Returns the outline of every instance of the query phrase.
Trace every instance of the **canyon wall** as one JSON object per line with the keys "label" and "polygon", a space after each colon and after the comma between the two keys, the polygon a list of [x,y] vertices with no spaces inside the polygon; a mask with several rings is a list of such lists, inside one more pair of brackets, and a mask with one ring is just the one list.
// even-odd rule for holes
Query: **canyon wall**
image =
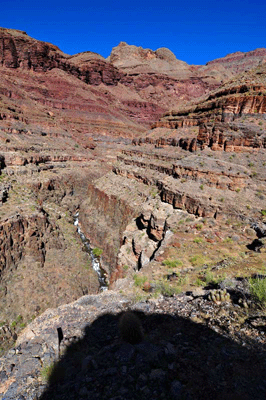
{"label": "canyon wall", "polygon": [[117,264],[117,257],[120,247],[122,244],[123,232],[130,220],[138,215],[138,210],[135,208],[128,202],[112,194],[107,193],[100,188],[89,184],[87,198],[81,205],[80,210],[80,218],[79,218],[82,229],[86,236],[91,239],[91,243],[93,247],[97,247],[103,250],[101,258],[102,262],[102,265],[107,272],[110,281],[115,280],[115,271]]}

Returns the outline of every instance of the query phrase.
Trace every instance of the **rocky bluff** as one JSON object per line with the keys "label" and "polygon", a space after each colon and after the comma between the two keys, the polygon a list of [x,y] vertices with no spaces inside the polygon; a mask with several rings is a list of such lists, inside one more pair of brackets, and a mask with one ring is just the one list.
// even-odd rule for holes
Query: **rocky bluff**
{"label": "rocky bluff", "polygon": [[[71,56],[65,54],[54,45],[31,38],[25,32],[0,28],[0,59],[1,71],[0,92],[4,98],[2,120],[6,120],[8,126],[18,130],[27,129],[30,125],[35,130],[41,125],[62,136],[64,131],[70,131],[76,140],[86,141],[90,136],[99,135],[134,137],[142,132],[165,112],[176,107],[177,104],[183,103],[208,93],[210,89],[216,88],[225,80],[233,77],[236,68],[238,72],[255,66],[265,58],[264,49],[248,53],[242,53],[236,57],[226,58],[226,69],[223,65],[223,59],[206,66],[190,66],[176,58],[170,50],[163,48],[154,51],[121,43],[113,49],[107,61],[99,55],[89,51]],[[15,108],[13,104],[12,98],[16,104]]]}

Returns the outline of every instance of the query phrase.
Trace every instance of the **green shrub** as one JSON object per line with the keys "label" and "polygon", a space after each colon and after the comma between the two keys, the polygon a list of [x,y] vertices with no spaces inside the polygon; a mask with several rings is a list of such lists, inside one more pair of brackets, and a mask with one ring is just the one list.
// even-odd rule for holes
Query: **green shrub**
{"label": "green shrub", "polygon": [[263,308],[265,308],[266,306],[266,278],[260,278],[256,277],[258,278],[250,278],[248,281],[251,294],[255,301],[257,303]]}
{"label": "green shrub", "polygon": [[172,296],[175,294],[180,293],[180,288],[175,287],[171,286],[171,284],[167,282],[161,281],[156,283],[156,291],[157,295],[159,293],[165,296]]}
{"label": "green shrub", "polygon": [[211,271],[207,271],[205,275],[205,281],[207,284],[212,283],[216,283],[216,281],[212,272]]}
{"label": "green shrub", "polygon": [[100,257],[103,252],[103,250],[99,248],[95,247],[96,248],[93,248],[92,252],[95,257]]}
{"label": "green shrub", "polygon": [[21,315],[18,315],[16,319],[10,324],[10,327],[13,328],[17,326],[18,324],[22,322],[23,318]]}
{"label": "green shrub", "polygon": [[232,245],[233,241],[231,237],[228,237],[224,239],[223,242],[226,243],[231,243]]}
{"label": "green shrub", "polygon": [[195,237],[197,238],[194,238],[193,242],[196,243],[202,243],[203,242],[203,238],[199,237]]}
{"label": "green shrub", "polygon": [[63,366],[58,362],[53,363],[49,364],[43,366],[40,372],[41,374],[42,381],[45,383],[52,384],[56,383],[60,381],[64,378],[65,374],[65,370]]}
{"label": "green shrub", "polygon": [[195,285],[198,286],[205,286],[205,282],[201,279],[198,277],[197,278],[195,282]]}
{"label": "green shrub", "polygon": [[261,210],[261,214],[262,216],[266,216],[266,210],[264,209],[265,210]]}
{"label": "green shrub", "polygon": [[196,255],[189,258],[190,263],[194,266],[200,266],[204,264],[206,260],[205,259],[202,255]]}
{"label": "green shrub", "polygon": [[155,198],[158,193],[158,189],[157,188],[153,188],[152,190],[151,188],[150,194],[152,198]]}
{"label": "green shrub", "polygon": [[5,179],[7,175],[5,173],[1,173],[0,178],[0,182],[1,182]]}
{"label": "green shrub", "polygon": [[134,281],[134,285],[138,287],[142,287],[144,284],[144,283],[148,281],[148,278],[145,276],[140,275],[136,274],[135,273],[133,277]]}
{"label": "green shrub", "polygon": [[174,260],[168,259],[167,259],[163,261],[163,265],[166,266],[171,267],[169,268],[174,268],[178,266],[182,266],[183,264],[180,260],[172,259]]}
{"label": "green shrub", "polygon": [[203,226],[202,224],[196,224],[196,228],[197,230],[201,230]]}

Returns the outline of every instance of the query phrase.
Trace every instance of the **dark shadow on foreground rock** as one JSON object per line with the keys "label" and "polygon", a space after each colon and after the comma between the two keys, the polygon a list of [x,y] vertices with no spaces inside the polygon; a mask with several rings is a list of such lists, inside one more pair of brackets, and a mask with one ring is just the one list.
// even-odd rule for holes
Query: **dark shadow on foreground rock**
{"label": "dark shadow on foreground rock", "polygon": [[65,354],[58,364],[51,378],[51,383],[45,393],[41,396],[41,400],[82,399],[99,400],[110,399],[116,400],[147,399],[187,399],[247,400],[258,400],[266,398],[266,368],[265,353],[258,348],[248,349],[216,333],[207,327],[182,318],[163,314],[152,314],[148,315],[138,312],[137,314],[142,323],[145,334],[144,340],[140,343],[133,345],[122,341],[119,336],[118,323],[119,315],[104,314],[86,328],[84,338],[69,346]]}

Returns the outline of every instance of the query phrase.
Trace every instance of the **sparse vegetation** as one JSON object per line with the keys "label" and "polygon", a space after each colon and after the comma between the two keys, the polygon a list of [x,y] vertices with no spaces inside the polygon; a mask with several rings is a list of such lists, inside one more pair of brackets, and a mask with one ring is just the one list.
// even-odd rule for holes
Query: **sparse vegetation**
{"label": "sparse vegetation", "polygon": [[257,278],[250,278],[248,281],[251,294],[256,303],[262,308],[266,308],[266,279],[265,277],[261,278],[259,277],[255,277]]}
{"label": "sparse vegetation", "polygon": [[0,178],[0,182],[1,182],[5,179],[7,175],[5,173],[1,173]]}
{"label": "sparse vegetation", "polygon": [[158,192],[157,188],[153,188],[152,190],[151,188],[150,194],[152,198],[155,198],[158,193]]}
{"label": "sparse vegetation", "polygon": [[197,238],[194,238],[193,242],[196,243],[202,243],[203,242],[203,238],[199,237],[195,237]]}
{"label": "sparse vegetation", "polygon": [[211,271],[207,271],[205,274],[204,281],[205,279],[206,284],[211,284],[209,283],[215,284],[219,281],[214,277],[214,275]]}
{"label": "sparse vegetation", "polygon": [[196,228],[198,231],[202,229],[203,225],[201,224],[196,224]]}
{"label": "sparse vegetation", "polygon": [[228,237],[224,239],[224,243],[228,243],[232,244],[233,242],[232,238],[230,237]]}
{"label": "sparse vegetation", "polygon": [[195,285],[198,286],[204,286],[205,284],[205,282],[200,278],[198,276],[195,282]]}
{"label": "sparse vegetation", "polygon": [[144,283],[148,281],[148,277],[142,275],[134,274],[133,278],[134,280],[134,285],[138,287],[142,287],[144,284]]}
{"label": "sparse vegetation", "polygon": [[93,248],[92,252],[95,257],[100,257],[102,255],[103,251],[102,249],[96,247],[94,248]]}
{"label": "sparse vegetation", "polygon": [[18,324],[21,324],[23,319],[22,315],[18,315],[16,319],[13,321],[12,322],[10,325],[11,328],[15,328]]}
{"label": "sparse vegetation", "polygon": [[155,292],[156,294],[160,294],[159,293],[165,296],[172,296],[175,294],[180,293],[180,289],[178,287],[174,286],[173,286],[169,283],[165,281],[161,281],[156,283],[156,287]]}
{"label": "sparse vegetation", "polygon": [[206,260],[205,259],[201,254],[197,254],[199,255],[195,255],[189,258],[190,263],[194,266],[200,266],[204,264]]}
{"label": "sparse vegetation", "polygon": [[174,260],[168,259],[167,259],[163,261],[163,265],[166,266],[167,266],[171,268],[175,268],[179,266],[182,266],[183,264],[180,260],[172,259]]}
{"label": "sparse vegetation", "polygon": [[43,366],[40,372],[41,372],[41,377],[43,382],[45,383],[52,384],[58,382],[64,378],[65,372],[65,371],[63,367],[60,362],[55,363],[47,364]]}

